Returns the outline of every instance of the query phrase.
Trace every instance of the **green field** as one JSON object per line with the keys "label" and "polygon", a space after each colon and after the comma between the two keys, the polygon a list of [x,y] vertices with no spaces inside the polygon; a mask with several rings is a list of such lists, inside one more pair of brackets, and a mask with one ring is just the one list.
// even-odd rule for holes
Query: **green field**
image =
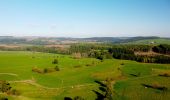
{"label": "green field", "polygon": [[127,43],[129,44],[152,44],[150,43],[159,44],[170,44],[170,39],[165,39],[161,38],[163,39],[147,39],[141,40],[130,42]]}
{"label": "green field", "polygon": [[[115,96],[114,94],[115,99],[124,100],[170,100],[170,77],[166,77],[158,76],[159,73],[163,72],[170,71],[170,64],[153,64],[139,63],[134,61],[124,60],[110,59],[106,59],[102,62],[96,59],[92,58],[88,58],[74,59],[69,55],[65,55],[45,53],[36,52],[12,51],[0,51],[0,80],[6,80],[11,84],[12,88],[17,89],[21,94],[18,96],[14,96],[8,95],[1,93],[2,98],[4,96],[9,98],[9,100],[62,100],[66,97],[71,97],[80,96],[87,100],[94,100],[97,96],[92,90],[100,91],[98,90],[99,85],[93,81],[97,80],[101,81],[110,78],[114,79],[114,86]],[[52,64],[53,59],[57,58],[59,62],[58,64],[60,71],[55,72],[43,74],[32,72],[32,67],[43,68],[53,68],[57,65]],[[155,84],[167,87],[169,89],[166,91],[162,91],[150,88],[146,88],[140,84]],[[136,77],[129,74],[136,74],[140,72],[140,77]],[[78,65],[80,67],[74,67]]]}

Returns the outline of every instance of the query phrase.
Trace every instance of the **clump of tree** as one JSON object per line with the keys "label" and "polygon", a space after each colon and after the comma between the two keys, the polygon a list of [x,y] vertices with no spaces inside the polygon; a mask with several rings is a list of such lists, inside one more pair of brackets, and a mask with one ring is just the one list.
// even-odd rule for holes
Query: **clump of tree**
{"label": "clump of tree", "polygon": [[32,71],[38,73],[42,74],[56,72],[56,71],[60,71],[60,70],[58,66],[53,67],[55,68],[46,68],[42,69],[35,67],[32,68]]}
{"label": "clump of tree", "polygon": [[160,63],[165,64],[168,63],[166,64],[170,63],[170,57],[169,56],[159,55],[154,56],[150,56],[144,55],[146,56],[139,56],[139,55],[135,57],[135,60],[139,62],[150,63]]}
{"label": "clump of tree", "polygon": [[135,59],[135,55],[133,51],[131,50],[129,50],[125,48],[109,48],[108,51],[114,58],[119,59],[133,60]]}
{"label": "clump of tree", "polygon": [[121,54],[119,53],[124,54],[134,54],[134,51],[124,48],[109,48],[108,51],[110,53],[118,53]]}
{"label": "clump of tree", "polygon": [[91,57],[98,59],[101,61],[103,61],[105,59],[111,59],[112,57],[108,52],[107,50],[94,50],[90,52],[89,52],[88,56]]}
{"label": "clump of tree", "polygon": [[110,54],[111,56],[112,54],[113,58],[120,59],[130,60],[134,60],[139,62],[150,63],[160,63],[164,64],[166,63],[170,63],[170,57],[165,55],[156,55],[152,56],[146,55],[136,55],[133,53],[135,52],[126,48],[109,48],[108,51]]}
{"label": "clump of tree", "polygon": [[9,95],[20,95],[20,92],[18,90],[14,89],[11,88],[13,87],[11,87],[9,82],[2,80],[0,82],[0,92],[5,93]]}
{"label": "clump of tree", "polygon": [[0,92],[5,93],[6,93],[11,90],[12,87],[9,85],[11,84],[5,81],[1,80],[0,83]]}
{"label": "clump of tree", "polygon": [[163,54],[168,54],[169,56],[170,52],[170,45],[166,44],[161,44],[157,46],[155,46],[151,49],[155,52]]}

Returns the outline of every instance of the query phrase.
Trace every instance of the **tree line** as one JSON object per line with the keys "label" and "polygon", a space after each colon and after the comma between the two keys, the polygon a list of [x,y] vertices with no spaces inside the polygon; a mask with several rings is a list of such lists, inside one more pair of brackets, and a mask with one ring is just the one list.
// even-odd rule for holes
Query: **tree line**
{"label": "tree line", "polygon": [[170,45],[165,44],[161,44],[157,46],[154,46],[152,49],[153,51],[158,53],[170,55]]}
{"label": "tree line", "polygon": [[[43,52],[50,53],[67,54],[72,55],[75,57],[73,58],[89,57],[96,58],[100,60],[111,58],[121,59],[130,60],[134,60],[139,62],[150,63],[170,63],[170,56],[168,56],[170,53],[170,45],[165,44],[155,45],[141,45],[119,44],[99,43],[93,44],[78,43],[76,44],[71,44],[69,48],[65,48],[63,49],[54,47],[36,46],[31,46],[14,48],[10,48],[0,47],[0,50],[17,51],[24,51]],[[151,55],[153,56],[147,55],[135,55],[135,52],[149,52],[147,51],[151,51],[161,54],[159,55]]]}

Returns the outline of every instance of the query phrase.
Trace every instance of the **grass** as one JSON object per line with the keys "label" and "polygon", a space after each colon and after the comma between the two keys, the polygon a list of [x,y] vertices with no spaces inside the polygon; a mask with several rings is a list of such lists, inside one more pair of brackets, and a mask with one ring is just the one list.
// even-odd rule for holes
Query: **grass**
{"label": "grass", "polygon": [[[35,52],[36,53],[31,52],[17,51],[19,52],[9,51],[0,51],[0,79],[9,81],[12,87],[12,88],[16,89],[21,92],[21,96],[12,96],[6,95],[10,100],[52,100],[61,100],[65,97],[71,97],[80,96],[88,100],[93,100],[96,98],[96,94],[91,90],[98,90],[98,84],[95,83],[94,80],[100,80],[102,81],[109,77],[115,80],[114,89],[116,91],[115,98],[119,99],[136,100],[141,100],[148,98],[156,100],[168,100],[170,97],[170,91],[169,93],[170,85],[170,77],[162,77],[158,76],[158,72],[167,71],[165,70],[170,70],[170,65],[166,64],[153,64],[139,63],[134,61],[111,59],[107,59],[102,62],[96,59],[92,58],[88,58],[74,59],[69,55],[65,55],[45,53]],[[50,72],[52,73],[41,74],[32,72],[32,67],[45,68],[55,68],[56,64],[52,64],[52,62],[56,57],[59,62],[58,66],[59,66],[60,71]],[[141,85],[142,83],[149,84],[157,84],[162,85],[168,87],[168,91],[165,93],[161,93],[163,92],[157,90],[145,88]],[[138,77],[131,76],[130,74],[136,74],[141,73],[142,74]],[[81,65],[81,67],[76,67],[77,65]],[[2,96],[6,96],[5,94],[0,94]],[[152,94],[153,98],[150,97]]]}

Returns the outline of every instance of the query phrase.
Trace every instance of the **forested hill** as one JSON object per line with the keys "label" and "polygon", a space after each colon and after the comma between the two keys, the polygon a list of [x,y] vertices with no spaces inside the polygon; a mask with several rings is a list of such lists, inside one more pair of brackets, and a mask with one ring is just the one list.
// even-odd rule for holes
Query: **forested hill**
{"label": "forested hill", "polygon": [[102,42],[119,43],[127,43],[134,44],[132,43],[148,44],[152,43],[153,45],[153,43],[158,44],[170,43],[170,38],[164,38],[151,36],[149,37],[99,37],[83,38],[75,38],[59,37],[33,37],[35,36],[31,37],[21,37],[5,36],[0,36],[0,44],[31,44],[35,45],[33,44],[40,45],[48,44],[52,44],[61,43],[59,44],[65,43],[69,44],[71,43],[88,42]]}

